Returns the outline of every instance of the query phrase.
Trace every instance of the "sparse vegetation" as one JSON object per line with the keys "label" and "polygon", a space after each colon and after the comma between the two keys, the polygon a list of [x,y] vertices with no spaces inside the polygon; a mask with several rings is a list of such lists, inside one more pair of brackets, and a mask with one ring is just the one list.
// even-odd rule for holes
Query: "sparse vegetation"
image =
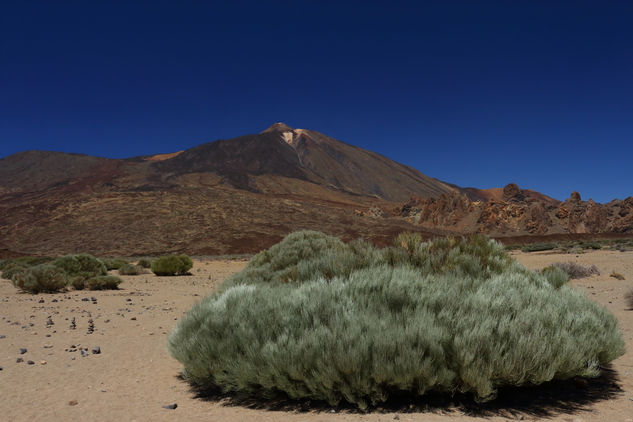
{"label": "sparse vegetation", "polygon": [[102,259],[101,259],[105,265],[107,270],[109,271],[114,270],[118,270],[129,263],[125,260],[116,258],[104,258]]}
{"label": "sparse vegetation", "polygon": [[142,258],[141,260],[140,258],[137,264],[139,266],[146,269],[150,269],[151,267],[152,262],[150,259],[146,258]]}
{"label": "sparse vegetation", "polygon": [[525,245],[520,249],[524,252],[531,252],[544,251],[556,249],[559,246],[555,243],[535,243],[533,244]]}
{"label": "sparse vegetation", "polygon": [[37,265],[49,262],[53,259],[52,258],[42,257],[30,257],[22,257],[11,259],[2,260],[0,263],[0,271],[2,271],[2,278],[10,280],[17,274],[22,272],[28,268]]}
{"label": "sparse vegetation", "polygon": [[570,262],[558,262],[551,265],[559,268],[564,271],[568,275],[570,279],[578,279],[595,275],[600,275],[600,271],[598,269],[595,265],[588,266],[584,266],[580,264],[574,262],[568,261]]}
{"label": "sparse vegetation", "polygon": [[144,268],[140,265],[128,264],[123,265],[118,271],[120,275],[140,275],[145,273],[146,272]]}
{"label": "sparse vegetation", "polygon": [[50,264],[38,264],[40,265],[31,266],[20,272],[13,275],[12,280],[13,285],[19,289],[26,292],[35,294],[40,292],[51,293],[57,292],[62,290],[68,285],[68,279],[67,275],[62,269]]}
{"label": "sparse vegetation", "polygon": [[256,397],[282,396],[326,401],[333,405],[345,400],[362,408],[388,400],[390,395],[407,391],[420,396],[431,391],[472,393],[478,400],[490,400],[500,386],[538,384],[554,379],[597,375],[601,367],[622,354],[625,348],[614,317],[605,309],[559,281],[567,275],[558,267],[547,270],[556,277],[529,271],[511,258],[498,243],[479,236],[463,239],[449,238],[423,242],[414,235],[402,235],[395,246],[380,250],[361,240],[345,244],[338,239],[315,232],[292,233],[280,243],[256,255],[243,271],[226,280],[218,291],[193,307],[169,337],[169,352],[184,365],[183,375],[193,384]]}
{"label": "sparse vegetation", "polygon": [[104,276],[98,276],[87,279],[84,283],[84,287],[89,290],[113,290],[118,289],[118,285],[123,281],[118,277],[110,275],[106,275]]}
{"label": "sparse vegetation", "polygon": [[618,280],[624,280],[625,278],[622,274],[617,272],[614,269],[610,275],[610,277],[616,278]]}
{"label": "sparse vegetation", "polygon": [[157,258],[152,262],[151,269],[153,273],[159,276],[171,276],[187,274],[189,270],[193,267],[193,261],[187,255],[171,255]]}
{"label": "sparse vegetation", "polygon": [[589,249],[598,250],[602,249],[602,245],[598,242],[581,242],[580,245],[581,248],[585,249]]}

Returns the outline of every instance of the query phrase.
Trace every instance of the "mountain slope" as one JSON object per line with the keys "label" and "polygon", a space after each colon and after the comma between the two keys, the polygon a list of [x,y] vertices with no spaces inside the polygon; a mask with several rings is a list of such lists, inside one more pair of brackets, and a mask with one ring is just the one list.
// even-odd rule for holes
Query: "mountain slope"
{"label": "mountain slope", "polygon": [[331,189],[354,195],[374,197],[390,201],[403,201],[413,194],[423,197],[434,197],[459,190],[447,184],[424,175],[416,170],[393,161],[383,156],[336,140],[318,132],[302,129],[293,129],[284,124],[278,123],[259,134],[212,142],[189,149],[173,158],[152,164],[157,172],[171,177],[189,173],[211,172],[223,176],[226,182],[237,188],[258,191],[253,176],[269,174],[313,182]]}

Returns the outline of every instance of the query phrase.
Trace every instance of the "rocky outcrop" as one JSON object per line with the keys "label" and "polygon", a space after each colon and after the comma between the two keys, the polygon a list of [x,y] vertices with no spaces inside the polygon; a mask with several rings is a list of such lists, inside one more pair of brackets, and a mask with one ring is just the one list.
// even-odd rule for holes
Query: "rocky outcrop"
{"label": "rocky outcrop", "polygon": [[513,235],[539,235],[569,233],[633,233],[633,196],[623,200],[614,200],[607,204],[600,204],[591,200],[583,201],[579,193],[574,191],[565,202],[557,203],[550,198],[542,199],[530,191],[522,190],[513,183],[503,188],[501,199],[478,200],[459,193],[444,194],[437,198],[412,198],[395,213],[423,227],[463,232],[479,232],[494,236]]}

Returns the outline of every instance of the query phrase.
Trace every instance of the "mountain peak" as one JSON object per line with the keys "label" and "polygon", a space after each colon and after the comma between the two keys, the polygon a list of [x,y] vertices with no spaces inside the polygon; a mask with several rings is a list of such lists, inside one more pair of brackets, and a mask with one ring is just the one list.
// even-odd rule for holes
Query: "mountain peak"
{"label": "mountain peak", "polygon": [[289,126],[282,122],[277,122],[272,125],[262,132],[260,133],[277,132],[283,132],[295,130],[293,128]]}

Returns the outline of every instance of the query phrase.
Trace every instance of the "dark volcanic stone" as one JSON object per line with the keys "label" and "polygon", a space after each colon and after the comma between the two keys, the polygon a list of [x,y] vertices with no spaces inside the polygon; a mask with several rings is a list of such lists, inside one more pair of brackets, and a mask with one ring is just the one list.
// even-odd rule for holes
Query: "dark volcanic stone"
{"label": "dark volcanic stone", "polygon": [[28,360],[27,363],[29,365],[34,365],[35,363],[34,361],[30,360]]}
{"label": "dark volcanic stone", "polygon": [[101,352],[101,351],[100,347],[97,346],[92,349],[92,354],[100,354]]}
{"label": "dark volcanic stone", "polygon": [[19,357],[16,359],[16,363],[22,363],[24,361],[23,358]]}
{"label": "dark volcanic stone", "polygon": [[90,300],[89,298],[81,298],[83,299],[81,300],[86,302]]}
{"label": "dark volcanic stone", "polygon": [[27,349],[25,348],[20,348],[19,350],[20,354],[25,354],[27,351]]}
{"label": "dark volcanic stone", "polygon": [[163,408],[172,410],[177,408],[177,404],[175,403],[171,404],[169,404],[161,406],[163,407]]}

